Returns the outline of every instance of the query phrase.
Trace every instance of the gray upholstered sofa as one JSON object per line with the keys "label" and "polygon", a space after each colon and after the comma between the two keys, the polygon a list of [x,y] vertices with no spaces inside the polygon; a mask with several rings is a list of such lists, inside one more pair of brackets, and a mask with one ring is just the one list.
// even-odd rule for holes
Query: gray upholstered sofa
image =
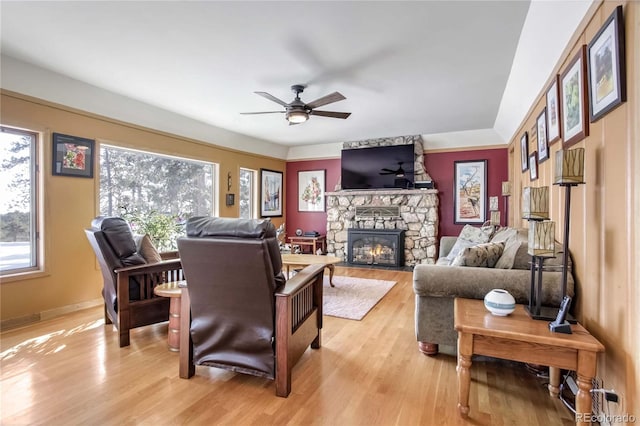
{"label": "gray upholstered sofa", "polygon": [[[441,237],[439,251],[439,259],[436,265],[416,265],[413,275],[416,306],[415,311],[416,334],[420,351],[428,355],[436,355],[440,349],[439,345],[445,345],[448,353],[455,353],[457,334],[454,329],[453,310],[453,302],[455,297],[482,299],[491,290],[497,288],[504,289],[511,293],[519,304],[528,304],[531,278],[530,265],[531,257],[527,252],[527,229],[518,229],[506,243],[505,254],[510,250],[513,261],[511,269],[506,269],[483,267],[447,266],[446,258],[456,242],[457,237]],[[562,261],[562,246],[556,242],[556,258],[545,260],[544,265],[542,293],[542,305],[547,306],[559,306],[561,301]],[[573,275],[568,273],[567,292],[570,296],[574,296],[574,284]]]}

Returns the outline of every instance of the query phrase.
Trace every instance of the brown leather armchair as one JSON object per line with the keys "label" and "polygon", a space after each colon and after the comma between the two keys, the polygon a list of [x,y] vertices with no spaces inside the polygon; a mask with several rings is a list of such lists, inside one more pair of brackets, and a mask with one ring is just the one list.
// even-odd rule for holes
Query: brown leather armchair
{"label": "brown leather armchair", "polygon": [[102,293],[105,303],[105,324],[114,324],[119,333],[119,347],[130,345],[130,329],[169,320],[169,299],[155,296],[153,289],[158,284],[183,279],[180,259],[176,258],[150,264],[138,253],[131,229],[126,221],[119,217],[97,217],[92,221],[91,228],[84,230],[99,262],[104,281]]}
{"label": "brown leather armchair", "polygon": [[286,282],[282,270],[282,263],[274,225],[269,220],[251,220],[199,217],[187,220],[187,236],[178,239],[178,247],[184,270],[187,286],[182,292],[180,359],[180,378],[191,378],[195,373],[195,365],[205,365],[268,378],[276,381],[276,396],[287,397],[291,389],[291,369],[308,347],[319,348],[321,343],[323,265],[309,266]]}

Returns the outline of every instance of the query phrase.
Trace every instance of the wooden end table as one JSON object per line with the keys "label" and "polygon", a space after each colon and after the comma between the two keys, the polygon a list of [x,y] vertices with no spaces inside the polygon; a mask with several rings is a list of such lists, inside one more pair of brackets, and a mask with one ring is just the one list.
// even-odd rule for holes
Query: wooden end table
{"label": "wooden end table", "polygon": [[326,253],[326,236],[321,235],[316,237],[302,236],[296,236],[288,237],[289,241],[291,245],[297,245],[301,247],[301,249],[304,247],[309,247],[313,250],[311,254],[315,255],[319,247],[322,251],[322,253]]}
{"label": "wooden end table", "polygon": [[590,424],[592,408],[591,390],[592,380],[596,374],[597,353],[605,350],[604,346],[579,324],[571,325],[572,334],[552,333],[548,328],[548,322],[530,319],[523,305],[517,305],[514,313],[504,317],[495,316],[487,311],[482,300],[456,298],[454,302],[454,318],[455,328],[458,332],[458,361],[457,365],[458,385],[458,406],[461,416],[465,417],[469,414],[470,369],[474,354],[550,366],[550,377],[549,392],[552,397],[559,397],[560,369],[577,371],[577,382],[579,390],[576,396],[576,424]]}
{"label": "wooden end table", "polygon": [[337,257],[323,255],[303,254],[287,254],[281,254],[283,266],[285,266],[287,270],[287,277],[289,277],[290,269],[291,266],[297,266],[302,267],[314,264],[324,264],[329,270],[329,283],[331,287],[335,287],[332,281],[334,273],[335,264],[342,262],[342,259]]}
{"label": "wooden end table", "polygon": [[171,298],[170,301],[170,307],[168,331],[168,346],[170,351],[179,351],[180,345],[180,315],[181,297],[182,289],[178,286],[186,281],[175,281],[158,285],[154,289],[154,293],[158,296]]}

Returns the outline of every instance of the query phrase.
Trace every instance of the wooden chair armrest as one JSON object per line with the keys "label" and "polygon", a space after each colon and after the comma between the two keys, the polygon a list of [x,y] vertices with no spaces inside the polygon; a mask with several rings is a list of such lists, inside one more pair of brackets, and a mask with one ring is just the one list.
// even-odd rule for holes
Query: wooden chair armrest
{"label": "wooden chair armrest", "polygon": [[127,272],[131,275],[136,275],[148,273],[162,272],[167,270],[180,269],[181,267],[181,262],[179,258],[177,259],[163,260],[163,261],[151,264],[146,264],[130,266],[116,269],[114,273],[119,274],[123,272]]}
{"label": "wooden chair armrest", "polygon": [[323,274],[324,272],[325,265],[321,264],[307,266],[299,272],[292,278],[288,280],[280,290],[276,292],[276,297],[288,297],[298,292],[305,287],[314,283],[318,274]]}
{"label": "wooden chair armrest", "polygon": [[163,252],[159,253],[160,256],[162,260],[179,259],[179,252],[176,250],[172,251]]}

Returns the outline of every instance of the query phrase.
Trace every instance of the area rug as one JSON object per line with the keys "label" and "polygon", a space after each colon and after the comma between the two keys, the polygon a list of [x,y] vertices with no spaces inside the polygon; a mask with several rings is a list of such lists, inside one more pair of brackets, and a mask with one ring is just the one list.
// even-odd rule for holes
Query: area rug
{"label": "area rug", "polygon": [[323,314],[331,316],[355,320],[361,320],[388,292],[396,283],[395,281],[389,281],[340,276],[334,276],[333,281],[334,287],[330,287],[328,273],[324,275],[323,301]]}

